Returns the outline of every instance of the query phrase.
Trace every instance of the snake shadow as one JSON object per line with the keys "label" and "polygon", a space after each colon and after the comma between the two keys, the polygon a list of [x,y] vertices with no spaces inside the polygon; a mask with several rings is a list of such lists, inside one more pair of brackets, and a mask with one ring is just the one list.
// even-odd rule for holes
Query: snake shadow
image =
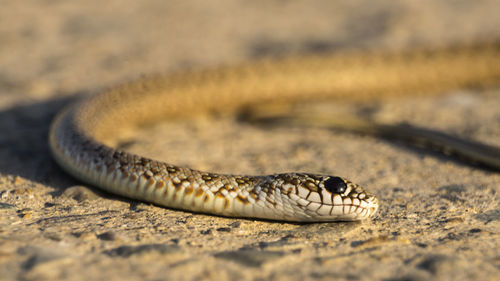
{"label": "snake shadow", "polygon": [[51,99],[44,101],[16,105],[0,110],[0,174],[21,177],[30,181],[52,186],[57,189],[61,189],[76,181],[62,171],[51,158],[48,145],[48,134],[51,122],[57,113],[66,105],[80,98],[84,94],[80,93],[74,93],[58,98]]}

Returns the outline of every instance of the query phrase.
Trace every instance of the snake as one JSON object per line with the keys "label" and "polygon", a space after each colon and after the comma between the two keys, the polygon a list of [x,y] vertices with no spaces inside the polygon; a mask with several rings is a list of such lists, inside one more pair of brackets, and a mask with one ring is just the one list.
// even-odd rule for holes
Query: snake
{"label": "snake", "polygon": [[162,119],[174,120],[201,114],[235,114],[243,108],[259,104],[301,102],[313,100],[336,100],[367,103],[408,94],[427,95],[461,87],[493,84],[500,79],[500,44],[488,42],[447,47],[414,48],[398,51],[351,50],[277,58],[268,58],[231,65],[224,65],[207,69],[191,69],[142,77],[107,88],[65,107],[53,120],[49,134],[49,145],[52,156],[62,169],[81,181],[115,194],[173,209],[229,217],[295,222],[359,221],[373,217],[380,206],[376,196],[359,185],[341,176],[298,172],[264,175],[236,175],[194,170],[137,155],[115,146],[112,140],[124,130],[147,125]]}

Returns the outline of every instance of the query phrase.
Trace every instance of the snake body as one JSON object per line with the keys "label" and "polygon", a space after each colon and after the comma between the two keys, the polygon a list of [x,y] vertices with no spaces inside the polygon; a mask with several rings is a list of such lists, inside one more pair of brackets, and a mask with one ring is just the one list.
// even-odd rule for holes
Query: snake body
{"label": "snake body", "polygon": [[226,216],[291,221],[349,221],[370,218],[378,208],[378,199],[358,185],[342,177],[316,174],[293,173],[257,176],[225,175],[184,168],[139,156],[112,147],[110,140],[126,127],[139,126],[163,118],[180,118],[202,113],[233,113],[245,106],[257,103],[333,98],[355,101],[377,99],[408,93],[429,93],[451,88],[496,82],[500,76],[500,48],[498,44],[427,50],[412,50],[393,54],[353,52],[275,60],[264,60],[235,66],[146,77],[114,87],[82,100],[64,109],[55,119],[50,129],[49,140],[52,155],[61,167],[78,179],[113,193],[177,209]]}

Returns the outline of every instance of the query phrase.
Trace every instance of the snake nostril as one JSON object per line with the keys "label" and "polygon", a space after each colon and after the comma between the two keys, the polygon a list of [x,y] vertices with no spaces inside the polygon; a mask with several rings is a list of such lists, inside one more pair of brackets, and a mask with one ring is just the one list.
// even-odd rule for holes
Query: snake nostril
{"label": "snake nostril", "polygon": [[332,193],[340,193],[338,194],[344,193],[347,188],[347,186],[345,182],[342,178],[338,177],[330,177],[329,179],[324,182],[324,185],[325,189]]}

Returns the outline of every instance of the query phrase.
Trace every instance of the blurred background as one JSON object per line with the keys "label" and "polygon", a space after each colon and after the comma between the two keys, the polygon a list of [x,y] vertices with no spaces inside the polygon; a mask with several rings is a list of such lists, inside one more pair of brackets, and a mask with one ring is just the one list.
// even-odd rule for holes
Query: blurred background
{"label": "blurred background", "polygon": [[[500,40],[500,0],[376,0],[331,1],[281,0],[231,1],[177,0],[0,0],[0,202],[0,273],[0,279],[41,280],[71,279],[76,280],[162,280],[169,278],[176,280],[288,280],[329,279],[333,277],[346,280],[495,280],[499,277],[498,228],[500,220],[498,196],[500,175],[477,169],[428,152],[377,139],[316,129],[279,129],[269,132],[228,120],[201,120],[197,123],[166,124],[149,131],[139,131],[129,140],[131,150],[175,163],[212,171],[256,174],[291,170],[338,174],[354,180],[376,193],[382,202],[378,217],[363,224],[298,225],[229,219],[179,212],[112,196],[94,195],[95,190],[79,186],[80,197],[65,193],[68,187],[81,184],[61,171],[51,159],[47,146],[47,134],[51,119],[65,105],[75,98],[132,78],[152,73],[236,63],[258,58],[355,49],[378,50],[397,50],[418,46],[431,47],[481,41]],[[499,145],[500,135],[500,96],[497,89],[461,89],[443,97],[392,101],[379,106],[380,114],[394,120],[402,120]]]}
{"label": "blurred background", "polygon": [[165,1],[161,0],[131,1],[125,0],[93,1],[34,0],[18,1],[2,0],[0,12],[0,108],[10,104],[28,100],[39,100],[96,89],[138,75],[187,67],[226,64],[258,57],[358,48],[381,49],[399,49],[410,46],[432,46],[500,37],[500,18],[498,14],[499,0],[469,1],[452,0],[444,1],[388,1],[293,1],[287,0],[265,1]]}

